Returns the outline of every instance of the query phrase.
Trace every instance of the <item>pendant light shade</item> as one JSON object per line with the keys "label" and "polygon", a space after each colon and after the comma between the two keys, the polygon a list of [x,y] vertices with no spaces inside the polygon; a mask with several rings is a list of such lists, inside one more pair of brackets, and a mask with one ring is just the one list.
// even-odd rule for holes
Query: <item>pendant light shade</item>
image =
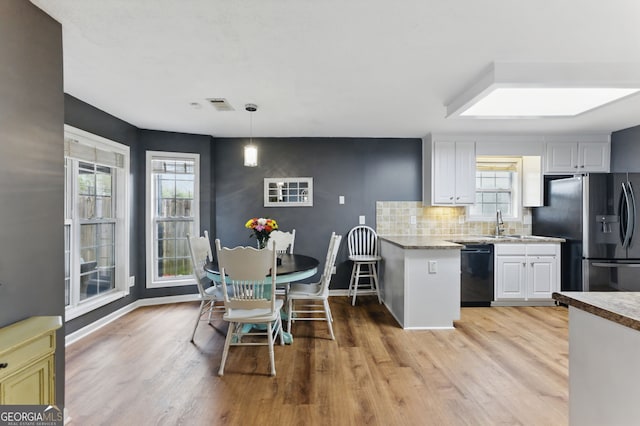
{"label": "pendant light shade", "polygon": [[258,163],[257,164],[258,151],[256,146],[252,145],[248,145],[244,147],[244,166],[249,167],[256,167]]}
{"label": "pendant light shade", "polygon": [[[252,114],[250,114],[250,138],[249,145],[244,146],[244,166],[249,167],[256,167],[258,164],[258,150],[256,146],[252,142]],[[253,104],[245,104],[245,110],[251,113],[257,111],[257,105]]]}

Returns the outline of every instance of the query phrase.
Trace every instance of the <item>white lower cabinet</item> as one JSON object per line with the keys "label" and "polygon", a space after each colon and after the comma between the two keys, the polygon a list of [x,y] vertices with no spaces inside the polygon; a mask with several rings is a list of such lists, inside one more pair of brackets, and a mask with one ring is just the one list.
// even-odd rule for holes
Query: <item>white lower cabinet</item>
{"label": "white lower cabinet", "polygon": [[551,244],[531,243],[525,244],[512,243],[508,244],[495,244],[495,301],[529,301],[552,300],[552,293],[560,290],[560,244]]}

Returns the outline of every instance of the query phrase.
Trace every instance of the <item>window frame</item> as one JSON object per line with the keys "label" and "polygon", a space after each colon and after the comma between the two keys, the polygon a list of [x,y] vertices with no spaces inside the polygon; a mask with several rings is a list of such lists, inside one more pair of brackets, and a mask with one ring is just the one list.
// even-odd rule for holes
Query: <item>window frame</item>
{"label": "window frame", "polygon": [[[313,207],[313,177],[295,177],[283,178],[264,178],[264,207]],[[282,194],[283,189],[277,187],[286,187],[287,194]],[[277,198],[278,191],[282,200],[274,199],[275,194]],[[296,201],[289,201],[290,198]]]}
{"label": "window frame", "polygon": [[[130,293],[129,263],[130,231],[129,227],[130,219],[130,147],[65,124],[64,129],[65,139],[71,139],[84,146],[99,150],[122,155],[123,159],[122,167],[107,165],[114,170],[112,192],[116,192],[113,200],[115,231],[114,230],[115,250],[114,257],[115,267],[114,288],[103,294],[80,300],[80,229],[82,222],[77,215],[78,182],[77,177],[80,162],[85,162],[97,165],[106,165],[96,161],[88,161],[65,155],[65,183],[66,181],[64,227],[69,227],[70,233],[69,248],[70,252],[69,261],[70,283],[69,305],[65,305],[65,321],[69,321],[126,296]],[[65,258],[65,270],[68,263]]]}
{"label": "window frame", "polygon": [[[517,221],[522,220],[523,213],[522,198],[522,157],[494,157],[478,156],[476,159],[476,176],[477,178],[478,163],[502,163],[515,164],[516,169],[513,180],[511,191],[512,199],[511,204],[512,210],[512,214],[508,215],[503,213],[503,220],[508,221]],[[478,215],[473,215],[472,212],[474,206],[467,206],[466,211],[467,221],[472,222],[484,222],[497,220],[494,213],[490,216]],[[474,193],[487,191],[479,191],[476,184]]]}
{"label": "window frame", "polygon": [[194,181],[193,216],[193,228],[198,234],[200,229],[200,180],[201,176],[200,165],[200,154],[194,153],[157,151],[146,151],[145,168],[145,175],[146,183],[145,187],[146,209],[145,219],[146,261],[146,288],[160,288],[186,286],[196,284],[192,274],[191,273],[183,278],[169,279],[158,279],[156,272],[157,265],[156,244],[156,212],[155,207],[156,199],[155,195],[152,162],[154,160],[160,159],[171,160],[187,160],[194,161]]}

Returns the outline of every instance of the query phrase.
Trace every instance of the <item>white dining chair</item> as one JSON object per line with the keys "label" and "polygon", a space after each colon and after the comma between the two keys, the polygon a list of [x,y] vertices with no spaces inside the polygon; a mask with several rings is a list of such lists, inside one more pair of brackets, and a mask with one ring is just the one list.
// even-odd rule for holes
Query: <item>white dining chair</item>
{"label": "white dining chair", "polygon": [[[276,374],[274,355],[274,340],[278,335],[283,346],[284,344],[281,315],[283,300],[275,297],[275,282],[277,274],[276,253],[274,249],[274,244],[269,248],[259,250],[252,247],[239,247],[231,248],[221,247],[220,239],[216,239],[215,243],[218,263],[221,278],[225,309],[223,319],[229,322],[229,327],[225,341],[221,363],[218,374],[222,377],[230,346],[249,345],[268,345],[272,376]],[[243,326],[247,324],[267,326],[265,331],[252,327],[248,330]],[[255,336],[266,337],[266,343],[254,340]],[[248,336],[252,336],[248,341],[242,340]]]}
{"label": "white dining chair", "polygon": [[[213,260],[210,242],[208,232],[204,230],[204,236],[198,237],[192,237],[187,233],[187,241],[191,259],[193,274],[199,292],[198,297],[200,304],[199,312],[194,326],[190,342],[194,341],[196,330],[199,324],[206,315],[207,323],[211,325],[211,320],[213,312],[224,312],[224,300],[221,286],[211,282],[207,276],[204,267],[207,261]],[[207,286],[210,282],[212,286]]]}
{"label": "white dining chair", "polygon": [[270,233],[269,244],[271,244],[271,242],[275,242],[276,246],[276,250],[278,254],[293,254],[296,232],[295,228],[290,232],[286,232],[278,230],[275,230]]}
{"label": "white dining chair", "polygon": [[292,321],[326,321],[328,326],[329,332],[332,340],[335,340],[332,324],[333,319],[328,301],[329,291],[329,286],[334,270],[336,260],[342,236],[332,233],[329,241],[329,245],[322,274],[319,282],[308,284],[301,283],[297,284],[292,284],[288,294],[288,325],[287,330],[290,334]]}
{"label": "white dining chair", "polygon": [[[379,291],[377,268],[377,263],[382,259],[378,254],[378,239],[377,234],[373,228],[363,225],[352,228],[347,237],[349,253],[349,258],[353,263],[352,272],[347,296],[352,297],[352,305],[355,305],[357,294],[373,294],[377,295],[379,303],[382,303],[381,297]],[[362,282],[363,277],[367,280]]]}
{"label": "white dining chair", "polygon": [[[296,232],[295,228],[290,232],[286,232],[278,230],[275,230],[270,233],[269,244],[275,243],[275,249],[278,255],[287,254],[293,254]],[[290,283],[282,283],[276,290],[276,294],[279,296],[284,296],[286,298],[290,287]]]}

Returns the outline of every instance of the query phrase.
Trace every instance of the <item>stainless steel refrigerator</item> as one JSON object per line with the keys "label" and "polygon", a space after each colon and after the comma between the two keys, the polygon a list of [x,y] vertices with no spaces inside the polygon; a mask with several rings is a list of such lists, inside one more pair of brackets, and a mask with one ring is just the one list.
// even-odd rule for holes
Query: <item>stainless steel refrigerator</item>
{"label": "stainless steel refrigerator", "polygon": [[637,201],[640,202],[640,184],[640,173],[599,173],[584,176],[550,180],[546,184],[545,206],[532,209],[532,231],[535,235],[558,236],[567,240],[562,249],[562,275],[561,288],[566,291],[640,291],[640,230],[637,229],[640,225]]}

